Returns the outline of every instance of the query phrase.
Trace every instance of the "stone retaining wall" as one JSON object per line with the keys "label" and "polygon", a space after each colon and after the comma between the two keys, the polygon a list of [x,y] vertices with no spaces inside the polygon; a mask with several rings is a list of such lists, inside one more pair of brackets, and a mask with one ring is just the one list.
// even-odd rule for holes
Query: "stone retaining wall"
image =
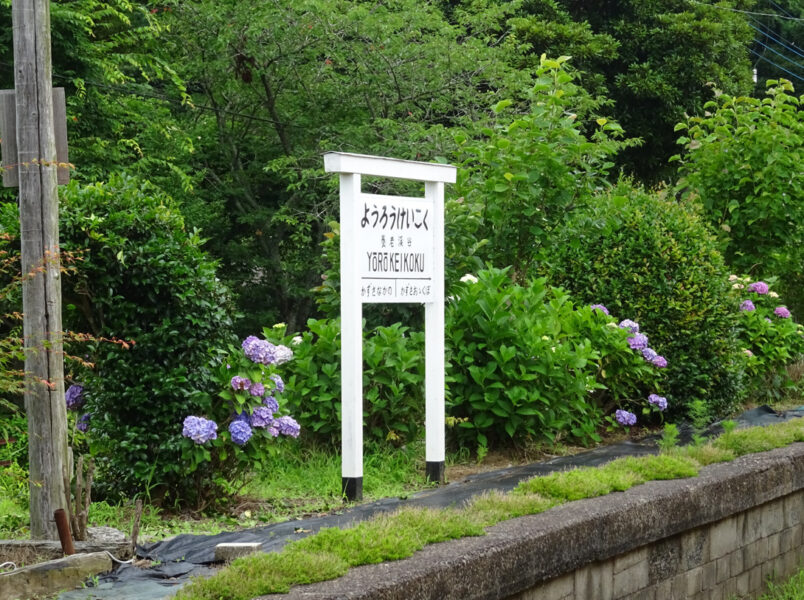
{"label": "stone retaining wall", "polygon": [[650,482],[621,493],[570,503],[541,514],[507,521],[488,529],[488,535],[431,545],[405,560],[353,569],[338,580],[294,588],[289,595],[272,595],[263,598],[399,600],[435,599],[596,600],[726,600],[734,596],[749,597],[761,591],[768,576],[785,578],[804,566],[804,443],[744,457],[733,462],[705,467],[697,478]]}

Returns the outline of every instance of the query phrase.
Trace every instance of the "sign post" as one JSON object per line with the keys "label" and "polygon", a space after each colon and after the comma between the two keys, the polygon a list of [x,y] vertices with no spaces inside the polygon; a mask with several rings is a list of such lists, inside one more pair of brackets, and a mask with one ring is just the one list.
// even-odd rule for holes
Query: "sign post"
{"label": "sign post", "polygon": [[[444,483],[445,437],[444,310],[444,183],[455,183],[457,170],[454,166],[345,153],[332,152],[324,154],[325,170],[340,175],[341,331],[342,359],[342,492],[349,501],[362,500],[363,471],[362,311],[362,303],[421,303],[425,305],[425,397],[426,477],[433,482]],[[425,185],[424,198],[418,198],[362,193],[361,175],[423,181]]]}

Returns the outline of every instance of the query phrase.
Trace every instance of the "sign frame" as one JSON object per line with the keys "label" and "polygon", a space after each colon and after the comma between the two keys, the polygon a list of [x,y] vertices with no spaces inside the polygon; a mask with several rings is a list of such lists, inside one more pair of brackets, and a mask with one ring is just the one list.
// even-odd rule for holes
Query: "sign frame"
{"label": "sign frame", "polygon": [[445,462],[445,375],[444,352],[444,183],[456,183],[456,166],[340,152],[324,153],[325,172],[340,174],[340,249],[342,385],[341,411],[342,443],[342,493],[348,501],[361,500],[363,495],[362,303],[361,295],[360,216],[361,202],[372,195],[362,194],[361,175],[423,181],[425,189],[423,200],[432,206],[432,291],[428,301],[412,301],[425,306],[425,404],[426,478],[443,485]]}

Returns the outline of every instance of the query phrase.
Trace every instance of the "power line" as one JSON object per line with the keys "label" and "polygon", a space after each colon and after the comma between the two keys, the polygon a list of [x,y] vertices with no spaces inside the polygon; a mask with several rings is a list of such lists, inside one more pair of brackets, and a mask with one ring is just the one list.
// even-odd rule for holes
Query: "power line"
{"label": "power line", "polygon": [[787,73],[793,77],[801,81],[804,81],[804,78],[801,77],[779,65],[768,59],[763,55],[749,48],[749,51],[758,57],[762,60],[769,63],[779,69]]}
{"label": "power line", "polygon": [[804,18],[791,17],[772,13],[764,13],[748,11],[725,7],[723,6],[701,2],[697,0],[688,0],[688,2],[700,5],[727,11],[751,15],[764,16],[790,20],[800,22],[804,22]]}
{"label": "power line", "polygon": [[767,45],[760,41],[756,39],[752,40],[765,48],[776,54],[797,67],[804,70],[804,65],[800,64],[797,62],[791,59]]}
{"label": "power line", "polygon": [[780,46],[785,49],[803,58],[804,58],[804,53],[799,52],[795,47],[787,44],[783,38],[777,38],[773,35],[767,32],[760,29],[749,23],[749,26],[766,37],[775,42]]}
{"label": "power line", "polygon": [[772,0],[766,0],[773,6],[781,11],[786,15],[790,16],[790,17],[794,16],[789,13],[789,12]]}

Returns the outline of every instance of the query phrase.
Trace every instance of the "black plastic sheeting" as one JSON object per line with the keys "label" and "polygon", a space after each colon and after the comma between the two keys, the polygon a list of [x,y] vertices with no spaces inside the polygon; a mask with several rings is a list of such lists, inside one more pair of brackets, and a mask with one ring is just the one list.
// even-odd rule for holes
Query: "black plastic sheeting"
{"label": "black plastic sheeting", "polygon": [[[219,543],[237,543],[259,542],[265,552],[278,551],[287,543],[312,534],[324,527],[345,527],[381,513],[394,511],[402,507],[424,507],[439,508],[462,505],[474,496],[493,490],[510,491],[521,481],[537,476],[578,467],[598,466],[620,457],[656,454],[659,436],[652,436],[638,441],[625,441],[570,456],[560,457],[543,462],[475,474],[461,481],[417,493],[407,498],[388,498],[355,506],[338,512],[319,517],[289,521],[252,529],[211,535],[182,534],[170,539],[137,547],[137,556],[159,564],[145,569],[126,564],[100,578],[98,586],[62,594],[58,600],[96,599],[101,600],[156,600],[168,597],[192,576],[212,573],[215,547]],[[780,413],[765,405],[745,412],[736,419],[739,428],[773,424],[804,416],[804,406]],[[693,433],[691,427],[681,427],[681,443],[689,442]],[[705,435],[717,435],[723,430],[718,423],[708,429]]]}

